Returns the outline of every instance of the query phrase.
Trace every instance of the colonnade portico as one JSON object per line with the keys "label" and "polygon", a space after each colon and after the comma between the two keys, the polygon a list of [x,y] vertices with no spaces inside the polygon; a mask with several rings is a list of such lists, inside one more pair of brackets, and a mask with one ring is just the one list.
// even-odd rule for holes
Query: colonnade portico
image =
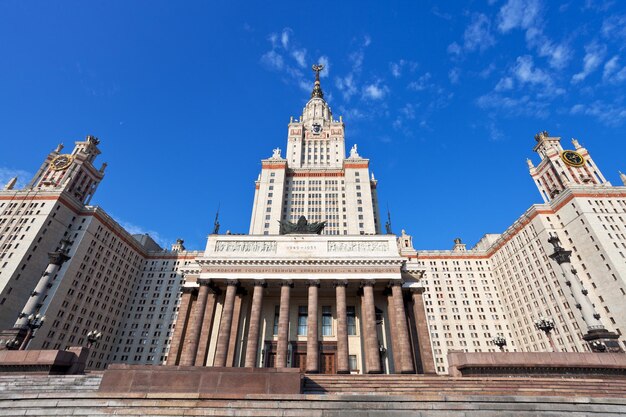
{"label": "colonnade portico", "polygon": [[[347,237],[313,236],[298,237],[288,236],[221,236],[211,235],[205,256],[197,259],[199,270],[188,270],[166,364],[183,366],[296,367],[307,373],[372,373],[391,372],[414,373],[423,358],[415,357],[411,329],[417,325],[408,321],[406,310],[416,308],[408,290],[403,291],[403,280],[409,275],[402,273],[402,261],[397,254],[394,236]],[[317,259],[306,259],[308,250]],[[405,289],[417,284],[405,281]],[[390,300],[389,308],[384,301],[387,293]],[[416,307],[423,310],[423,304]]]}

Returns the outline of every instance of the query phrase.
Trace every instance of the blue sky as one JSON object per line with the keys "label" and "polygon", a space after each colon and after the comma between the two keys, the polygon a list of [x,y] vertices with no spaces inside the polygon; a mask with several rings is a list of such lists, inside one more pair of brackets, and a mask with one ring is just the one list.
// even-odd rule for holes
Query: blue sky
{"label": "blue sky", "polygon": [[357,143],[379,181],[381,209],[391,208],[393,231],[408,230],[417,249],[447,249],[457,235],[472,246],[484,233],[501,233],[532,204],[542,201],[527,172],[526,158],[539,159],[532,151],[534,133],[543,130],[562,137],[566,148],[573,136],[586,146],[610,182],[620,184],[617,169],[626,170],[626,89],[626,4],[621,1],[572,1],[560,3],[544,0],[336,2],[144,1],[0,1],[0,182],[18,172],[23,179],[33,174],[47,153],[60,141],[68,145],[90,133],[101,138],[101,162],[109,162],[106,176],[93,201],[134,232],[149,232],[168,245],[181,236],[190,248],[203,250],[218,204],[223,231],[247,233],[259,161],[286,144],[289,116],[298,117],[310,94],[313,76],[309,66],[317,61],[328,64],[321,83],[335,116],[344,116],[347,148]]}

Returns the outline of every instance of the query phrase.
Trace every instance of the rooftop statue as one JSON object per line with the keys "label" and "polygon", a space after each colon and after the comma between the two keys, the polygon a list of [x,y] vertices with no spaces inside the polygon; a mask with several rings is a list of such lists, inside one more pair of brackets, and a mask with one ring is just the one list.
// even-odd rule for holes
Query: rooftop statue
{"label": "rooftop statue", "polygon": [[307,219],[303,216],[300,216],[296,224],[286,220],[284,221],[279,221],[280,225],[280,229],[279,233],[282,235],[291,234],[320,234],[326,225],[326,221],[312,223],[308,223]]}

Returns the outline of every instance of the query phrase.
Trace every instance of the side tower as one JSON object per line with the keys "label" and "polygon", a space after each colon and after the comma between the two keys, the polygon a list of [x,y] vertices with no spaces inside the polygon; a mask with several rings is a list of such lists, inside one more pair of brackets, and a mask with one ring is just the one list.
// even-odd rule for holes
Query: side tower
{"label": "side tower", "polygon": [[575,150],[566,150],[561,146],[560,137],[551,137],[546,130],[535,135],[536,144],[533,150],[539,154],[541,161],[536,168],[530,160],[527,161],[531,175],[544,201],[549,202],[571,185],[585,185],[594,186],[603,185],[610,186],[611,184],[607,181],[593,161],[588,151],[578,143],[577,139],[571,139]]}
{"label": "side tower", "polygon": [[63,145],[59,145],[54,151],[50,153],[30,183],[27,188],[33,190],[45,190],[66,191],[71,196],[83,204],[88,204],[104,176],[104,171],[107,165],[105,162],[98,171],[93,165],[95,158],[102,152],[98,149],[99,139],[93,136],[87,136],[85,140],[76,142],[74,150],[69,154],[62,154]]}
{"label": "side tower", "polygon": [[[60,145],[46,157],[36,174],[28,185],[22,189],[14,189],[15,179],[11,180],[0,194],[0,328],[7,328],[13,325],[17,317],[22,313],[25,303],[32,298],[32,293],[43,273],[47,272],[53,279],[58,269],[51,273],[52,264],[60,268],[65,251],[71,251],[74,234],[74,229],[80,229],[78,215],[90,200],[104,176],[105,164],[98,170],[93,165],[95,159],[100,152],[98,148],[99,139],[88,135],[84,141],[78,141],[70,154],[62,154],[63,146]],[[62,255],[53,256],[57,252]]]}
{"label": "side tower", "polygon": [[279,234],[280,220],[297,221],[301,215],[314,222],[327,221],[323,233],[337,235],[380,234],[380,223],[375,180],[369,170],[369,161],[358,154],[356,144],[352,147],[349,157],[345,158],[345,127],[341,117],[337,120],[333,119],[332,111],[324,97],[319,76],[323,66],[313,65],[316,76],[311,96],[299,119],[291,118],[288,128],[288,140],[286,156],[282,157],[280,149],[275,149],[272,157],[262,161],[262,170],[255,184],[255,196],[249,234]]}

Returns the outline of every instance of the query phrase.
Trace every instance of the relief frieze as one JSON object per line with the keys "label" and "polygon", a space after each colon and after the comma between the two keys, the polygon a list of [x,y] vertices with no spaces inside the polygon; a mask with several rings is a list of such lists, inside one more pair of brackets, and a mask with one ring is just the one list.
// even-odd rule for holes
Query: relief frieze
{"label": "relief frieze", "polygon": [[296,268],[291,266],[279,267],[258,267],[252,266],[248,267],[234,266],[209,266],[203,267],[203,272],[216,273],[228,273],[235,274],[252,273],[256,274],[269,273],[279,273],[277,274],[294,273],[313,274],[317,273],[324,274],[331,273],[335,274],[358,273],[400,273],[400,267],[371,267],[348,267],[344,268],[313,266],[300,266]]}

